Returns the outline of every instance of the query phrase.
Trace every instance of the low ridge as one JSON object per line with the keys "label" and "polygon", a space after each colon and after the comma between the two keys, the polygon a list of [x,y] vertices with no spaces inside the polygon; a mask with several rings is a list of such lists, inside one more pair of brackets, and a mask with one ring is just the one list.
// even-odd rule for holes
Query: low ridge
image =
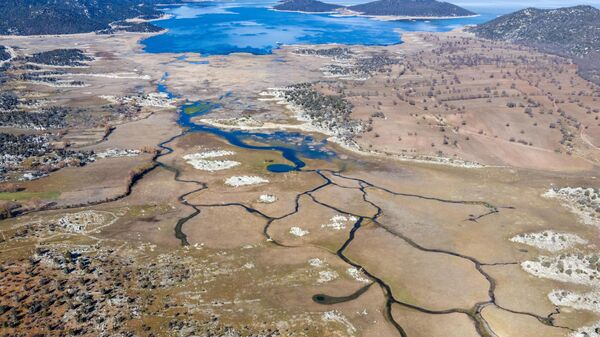
{"label": "low ridge", "polygon": [[343,6],[321,2],[316,0],[289,0],[281,2],[277,5],[272,8],[283,11],[294,11],[301,12],[316,13],[331,12]]}
{"label": "low ridge", "polygon": [[529,8],[505,15],[488,22],[468,29],[479,37],[495,40],[508,41],[537,48],[543,51],[573,58],[580,68],[581,75],[594,82],[600,83],[600,10],[594,7],[582,5],[571,7],[552,9],[545,9]]}
{"label": "low ridge", "polygon": [[347,8],[365,15],[382,16],[396,16],[419,17],[456,17],[477,15],[475,13],[463,8],[447,2],[442,2],[434,0],[380,0],[349,7]]}

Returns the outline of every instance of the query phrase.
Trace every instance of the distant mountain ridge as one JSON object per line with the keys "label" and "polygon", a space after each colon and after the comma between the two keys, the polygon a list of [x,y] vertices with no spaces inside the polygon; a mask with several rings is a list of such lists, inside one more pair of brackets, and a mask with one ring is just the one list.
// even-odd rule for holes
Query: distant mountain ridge
{"label": "distant mountain ridge", "polygon": [[529,8],[505,15],[483,24],[468,29],[479,37],[494,40],[508,41],[534,47],[543,51],[573,58],[580,68],[580,74],[592,81],[600,84],[600,10],[593,6],[578,6],[554,9],[545,9]]}
{"label": "distant mountain ridge", "polygon": [[178,1],[176,0],[59,0],[1,0],[0,5],[0,35],[38,35],[86,33],[110,28],[109,23],[135,17],[154,18],[159,17],[162,13],[155,8],[156,4],[173,3]]}
{"label": "distant mountain ridge", "polygon": [[439,17],[458,17],[475,15],[475,13],[447,2],[442,2],[434,0],[379,0],[363,4],[347,7],[340,5],[326,3],[316,0],[286,0],[281,2],[272,8],[277,10],[281,10],[307,12],[329,12],[337,10],[344,11],[351,11],[362,15],[375,16],[421,17],[428,17],[432,18]]}
{"label": "distant mountain ridge", "polygon": [[382,16],[395,16],[418,17],[448,17],[471,16],[477,14],[468,10],[450,3],[433,0],[380,0],[372,2],[348,7],[348,9],[358,12],[365,15]]}
{"label": "distant mountain ridge", "polygon": [[288,0],[282,2],[272,8],[277,10],[288,11],[309,12],[312,13],[318,13],[331,12],[343,6],[321,2],[316,0]]}

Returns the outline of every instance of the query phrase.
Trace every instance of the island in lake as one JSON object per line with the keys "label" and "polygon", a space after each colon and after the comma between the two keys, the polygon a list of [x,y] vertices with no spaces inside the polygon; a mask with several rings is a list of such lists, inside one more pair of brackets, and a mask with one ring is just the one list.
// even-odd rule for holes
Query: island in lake
{"label": "island in lake", "polygon": [[286,0],[272,7],[277,10],[292,11],[311,13],[325,13],[336,12],[346,15],[362,15],[376,17],[384,17],[390,20],[412,18],[416,19],[421,18],[443,18],[466,17],[477,15],[476,13],[450,3],[433,0],[379,0],[359,5],[349,6],[336,5],[315,0]]}
{"label": "island in lake", "polygon": [[282,11],[291,11],[309,13],[329,13],[334,12],[338,9],[344,7],[340,5],[331,4],[323,2],[316,0],[287,0],[281,2],[273,7],[274,9]]}

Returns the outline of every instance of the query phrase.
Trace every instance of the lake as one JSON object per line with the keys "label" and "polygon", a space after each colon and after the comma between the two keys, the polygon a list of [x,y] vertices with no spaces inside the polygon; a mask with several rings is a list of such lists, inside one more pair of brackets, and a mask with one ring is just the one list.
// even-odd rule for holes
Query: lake
{"label": "lake", "polygon": [[408,31],[426,31],[439,32],[448,31],[469,24],[477,24],[494,18],[497,14],[482,14],[478,17],[436,20],[392,21],[381,21],[360,17],[342,17],[330,14],[310,14],[274,11],[268,8],[266,4],[239,0],[232,2],[203,2],[167,7],[163,10],[174,17],[154,22],[158,26],[168,29],[167,33],[151,37],[143,41],[147,53],[174,53],[195,52],[204,55],[224,55],[236,52],[246,52],[254,54],[267,54],[282,44],[314,44],[337,43],[353,45],[388,45],[401,43],[401,35],[397,32]]}

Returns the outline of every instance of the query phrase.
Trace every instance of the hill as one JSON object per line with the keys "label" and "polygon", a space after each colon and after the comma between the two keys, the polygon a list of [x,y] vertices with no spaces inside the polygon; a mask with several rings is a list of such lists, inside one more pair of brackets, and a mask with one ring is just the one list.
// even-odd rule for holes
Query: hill
{"label": "hill", "polygon": [[454,17],[475,15],[475,13],[458,6],[449,3],[432,0],[379,0],[373,2],[347,7],[351,10],[365,15],[382,16],[396,16],[419,17]]}
{"label": "hill", "polygon": [[154,18],[159,17],[162,13],[153,7],[159,3],[166,3],[175,1],[141,0],[73,0],[67,1],[45,0],[2,0],[0,4],[0,35],[37,35],[86,33],[110,28],[109,23],[135,17]]}
{"label": "hill", "polygon": [[479,37],[495,40],[508,41],[538,48],[543,51],[573,58],[578,64],[582,70],[581,74],[600,84],[600,23],[600,10],[591,6],[577,6],[571,7],[545,10],[534,8],[529,8],[499,17],[493,20],[469,29]]}
{"label": "hill", "polygon": [[332,4],[330,4],[315,0],[288,0],[281,2],[272,8],[277,10],[288,11],[293,11],[314,13],[331,12],[343,6]]}
{"label": "hill", "polygon": [[528,8],[517,12],[502,16],[487,23],[479,25],[471,30],[480,37],[497,40],[525,43],[559,51],[574,56],[584,56],[588,54],[600,52],[600,10],[590,6],[576,6],[572,7],[547,10],[532,8]]}

